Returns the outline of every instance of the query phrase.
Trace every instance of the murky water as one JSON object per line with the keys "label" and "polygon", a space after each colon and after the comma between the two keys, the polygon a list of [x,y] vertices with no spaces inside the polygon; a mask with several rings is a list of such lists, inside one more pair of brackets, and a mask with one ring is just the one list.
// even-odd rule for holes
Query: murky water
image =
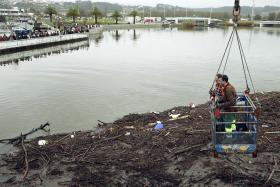
{"label": "murky water", "polygon": [[[47,121],[51,123],[52,132],[59,132],[92,129],[96,126],[98,119],[104,121],[112,121],[128,113],[137,112],[161,111],[179,105],[186,105],[191,102],[198,103],[204,103],[208,98],[208,91],[217,68],[231,30],[215,29],[208,29],[196,31],[182,31],[166,29],[140,29],[135,31],[131,30],[108,31],[103,33],[102,37],[80,44],[81,48],[77,46],[63,46],[60,52],[51,52],[58,50],[53,48],[43,51],[44,55],[40,55],[40,51],[34,51],[36,57],[27,57],[26,52],[13,55],[0,56],[0,61],[6,61],[4,65],[0,66],[0,138],[13,137],[21,132],[25,132]],[[240,30],[240,35],[257,91],[280,90],[280,66],[279,61],[280,29],[257,28],[252,30]],[[241,92],[245,86],[240,58],[236,44],[234,44],[226,72],[229,76],[231,81]],[[12,58],[22,58],[16,61]],[[12,63],[6,63],[11,60],[15,61]]]}

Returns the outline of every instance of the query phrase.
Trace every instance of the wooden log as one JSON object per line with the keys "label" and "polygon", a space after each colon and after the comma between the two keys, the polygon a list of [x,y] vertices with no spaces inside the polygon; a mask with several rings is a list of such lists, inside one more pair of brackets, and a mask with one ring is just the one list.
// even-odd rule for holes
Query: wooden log
{"label": "wooden log", "polygon": [[19,144],[21,142],[22,138],[25,140],[27,136],[36,132],[40,130],[45,130],[45,126],[46,127],[51,125],[47,122],[46,124],[42,124],[37,128],[33,129],[29,132],[13,138],[7,139],[1,139],[0,142],[1,143],[15,144]]}

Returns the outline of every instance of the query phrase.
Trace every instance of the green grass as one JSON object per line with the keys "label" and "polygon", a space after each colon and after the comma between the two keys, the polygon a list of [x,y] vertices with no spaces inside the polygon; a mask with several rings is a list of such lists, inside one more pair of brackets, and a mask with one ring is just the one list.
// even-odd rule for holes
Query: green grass
{"label": "green grass", "polygon": [[178,25],[178,28],[181,29],[185,30],[189,29],[193,29],[195,26],[194,22],[190,20],[189,20],[185,22],[183,22],[183,23]]}

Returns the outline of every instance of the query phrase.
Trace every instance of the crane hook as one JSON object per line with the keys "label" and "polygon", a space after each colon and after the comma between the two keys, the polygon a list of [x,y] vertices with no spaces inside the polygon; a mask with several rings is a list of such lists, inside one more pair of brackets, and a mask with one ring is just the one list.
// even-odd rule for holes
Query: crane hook
{"label": "crane hook", "polygon": [[233,21],[235,24],[239,21],[241,9],[239,2],[240,4],[240,0],[235,0],[233,11]]}

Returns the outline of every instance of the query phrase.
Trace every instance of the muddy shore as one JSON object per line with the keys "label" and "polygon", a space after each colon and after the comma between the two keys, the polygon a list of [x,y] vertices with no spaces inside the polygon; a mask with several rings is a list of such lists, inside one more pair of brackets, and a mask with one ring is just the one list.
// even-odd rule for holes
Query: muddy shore
{"label": "muddy shore", "polygon": [[[217,158],[213,157],[210,144],[211,140],[210,127],[210,117],[207,103],[195,107],[187,106],[178,107],[158,113],[130,114],[112,123],[101,123],[96,131],[87,131],[63,134],[57,134],[31,139],[16,145],[17,151],[13,153],[8,153],[1,156],[0,167],[0,177],[7,177],[1,181],[0,186],[133,186],[256,186],[280,186],[280,169],[279,165],[280,153],[280,92],[269,92],[256,94],[262,106],[262,112],[259,119],[260,123],[258,145],[258,157],[253,159],[251,155],[235,154],[221,155]],[[155,121],[161,121],[164,125],[164,129],[154,130]],[[169,115],[174,110],[182,116],[172,121]],[[38,141],[43,139],[49,142],[43,146],[38,146]]]}

